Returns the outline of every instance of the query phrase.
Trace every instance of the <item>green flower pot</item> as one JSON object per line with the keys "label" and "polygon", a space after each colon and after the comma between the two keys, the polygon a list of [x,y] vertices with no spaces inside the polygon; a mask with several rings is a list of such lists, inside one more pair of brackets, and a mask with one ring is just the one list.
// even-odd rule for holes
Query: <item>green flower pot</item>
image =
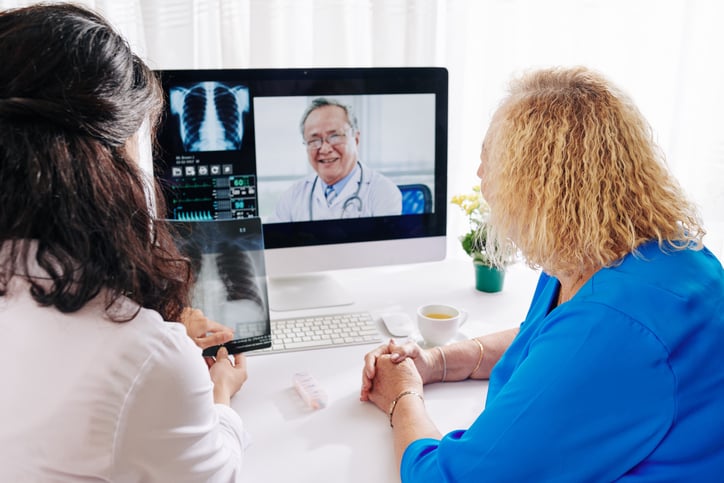
{"label": "green flower pot", "polygon": [[493,293],[501,291],[504,283],[505,271],[494,267],[479,263],[474,263],[475,275],[475,288],[479,291]]}

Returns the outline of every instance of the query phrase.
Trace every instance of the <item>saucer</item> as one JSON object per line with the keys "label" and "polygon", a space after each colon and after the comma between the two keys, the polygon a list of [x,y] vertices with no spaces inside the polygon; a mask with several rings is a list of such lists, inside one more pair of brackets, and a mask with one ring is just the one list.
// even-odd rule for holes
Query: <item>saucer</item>
{"label": "saucer", "polygon": [[[461,332],[457,332],[454,337],[447,342],[443,345],[448,345],[457,342],[469,339],[471,337]],[[422,338],[418,333],[416,336],[415,341],[421,348],[426,349],[430,349],[438,346],[434,345],[428,345]]]}

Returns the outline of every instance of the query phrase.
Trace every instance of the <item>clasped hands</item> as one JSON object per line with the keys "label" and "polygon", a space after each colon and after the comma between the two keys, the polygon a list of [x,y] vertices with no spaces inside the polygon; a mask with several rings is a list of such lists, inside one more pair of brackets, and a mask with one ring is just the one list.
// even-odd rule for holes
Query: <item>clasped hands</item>
{"label": "clasped hands", "polygon": [[403,344],[398,344],[392,339],[386,344],[382,345],[365,355],[360,396],[360,401],[370,401],[383,411],[387,412],[395,398],[404,392],[411,391],[422,395],[422,385],[441,379],[442,370],[440,362],[436,356],[437,352],[423,349],[414,342],[407,342]]}

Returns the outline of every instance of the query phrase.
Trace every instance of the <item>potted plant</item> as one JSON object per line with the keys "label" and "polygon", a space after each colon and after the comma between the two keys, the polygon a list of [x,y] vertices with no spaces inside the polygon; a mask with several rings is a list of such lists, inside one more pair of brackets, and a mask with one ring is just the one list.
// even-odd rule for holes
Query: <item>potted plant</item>
{"label": "potted plant", "polygon": [[466,216],[469,223],[469,229],[466,233],[459,237],[463,250],[472,258],[475,270],[476,284],[476,289],[485,292],[498,292],[502,290],[505,276],[505,266],[512,261],[512,257],[506,258],[506,263],[502,266],[497,265],[487,252],[488,221],[490,212],[489,206],[483,197],[479,186],[474,186],[471,192],[464,194],[459,194],[452,197],[451,203],[459,207]]}

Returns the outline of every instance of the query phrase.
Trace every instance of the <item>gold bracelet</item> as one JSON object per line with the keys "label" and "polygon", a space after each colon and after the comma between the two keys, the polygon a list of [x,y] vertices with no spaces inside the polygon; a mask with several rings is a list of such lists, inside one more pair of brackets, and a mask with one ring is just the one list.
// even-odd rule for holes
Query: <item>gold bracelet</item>
{"label": "gold bracelet", "polygon": [[408,395],[414,395],[420,398],[420,400],[424,402],[424,398],[420,393],[411,390],[407,390],[400,393],[392,402],[389,411],[389,417],[390,427],[393,427],[392,420],[393,414],[397,404],[399,400]]}
{"label": "gold bracelet", "polygon": [[447,367],[446,364],[446,358],[443,350],[441,346],[436,347],[438,348],[440,353],[443,365],[443,371],[442,375],[441,382],[445,382],[446,378]]}
{"label": "gold bracelet", "polygon": [[470,374],[469,378],[472,378],[473,374],[479,369],[483,359],[484,351],[484,347],[482,343],[476,338],[470,339],[473,341],[480,347],[480,353],[479,358],[475,367]]}

